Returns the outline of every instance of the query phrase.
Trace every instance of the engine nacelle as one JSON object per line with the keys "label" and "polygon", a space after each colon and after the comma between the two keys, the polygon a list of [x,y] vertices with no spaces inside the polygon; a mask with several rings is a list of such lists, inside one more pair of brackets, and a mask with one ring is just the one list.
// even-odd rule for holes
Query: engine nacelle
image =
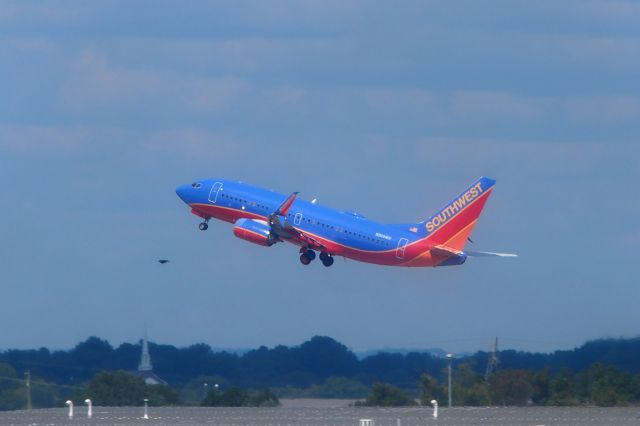
{"label": "engine nacelle", "polygon": [[270,228],[265,222],[242,218],[235,222],[233,230],[235,236],[244,240],[263,246],[270,246],[275,243],[275,239],[271,232]]}

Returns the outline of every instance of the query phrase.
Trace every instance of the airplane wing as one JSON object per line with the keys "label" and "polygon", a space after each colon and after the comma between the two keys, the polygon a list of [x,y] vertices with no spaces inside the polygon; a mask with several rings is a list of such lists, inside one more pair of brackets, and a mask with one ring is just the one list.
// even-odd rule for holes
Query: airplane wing
{"label": "airplane wing", "polygon": [[297,196],[298,192],[293,192],[282,204],[276,211],[267,217],[267,221],[273,233],[281,239],[290,239],[293,237],[292,233],[293,227],[288,222],[286,217]]}
{"label": "airplane wing", "polygon": [[324,250],[325,246],[316,239],[292,226],[286,219],[274,214],[273,214],[268,217],[268,223],[270,226],[273,233],[281,240],[298,240],[303,246],[307,246],[310,248],[318,250]]}
{"label": "airplane wing", "polygon": [[305,245],[312,249],[323,251],[326,247],[318,241],[312,237],[294,228],[295,235],[294,238],[301,242]]}
{"label": "airplane wing", "polygon": [[293,192],[276,211],[268,216],[267,221],[273,233],[278,236],[280,240],[297,240],[304,246],[317,250],[324,250],[326,247],[317,240],[303,232],[293,227],[287,220],[287,215],[299,192]]}

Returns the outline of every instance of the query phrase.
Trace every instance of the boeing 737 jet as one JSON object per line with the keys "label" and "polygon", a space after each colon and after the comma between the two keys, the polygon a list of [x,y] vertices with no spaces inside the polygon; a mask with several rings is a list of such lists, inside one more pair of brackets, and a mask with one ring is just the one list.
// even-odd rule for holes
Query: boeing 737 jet
{"label": "boeing 737 jet", "polygon": [[317,254],[324,266],[330,267],[337,256],[375,264],[412,267],[462,265],[469,256],[489,256],[512,257],[516,255],[499,253],[463,251],[465,246],[485,204],[495,185],[495,180],[483,176],[431,217],[418,223],[400,224],[383,224],[370,220],[355,212],[339,211],[297,198],[297,191],[288,196],[265,189],[234,181],[219,179],[206,179],[176,188],[177,195],[191,208],[191,212],[204,220],[198,225],[201,231],[207,230],[209,220],[213,218],[233,223],[233,232],[237,237],[262,246],[271,246],[280,242],[290,242],[300,247],[300,262],[306,266],[315,259]]}

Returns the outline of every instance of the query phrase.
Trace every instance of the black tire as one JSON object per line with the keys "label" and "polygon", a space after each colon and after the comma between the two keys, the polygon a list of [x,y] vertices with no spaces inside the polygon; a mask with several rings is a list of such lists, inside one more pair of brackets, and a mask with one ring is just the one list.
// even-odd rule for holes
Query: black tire
{"label": "black tire", "polygon": [[320,258],[322,262],[322,263],[325,267],[329,267],[333,265],[334,261],[334,258],[331,256],[325,253],[321,253]]}
{"label": "black tire", "polygon": [[206,231],[208,228],[208,224],[205,222],[203,222],[199,224],[199,229],[202,231]]}
{"label": "black tire", "polygon": [[309,257],[312,262],[316,257],[316,253],[312,250],[307,250],[306,253]]}
{"label": "black tire", "polygon": [[304,253],[300,255],[300,262],[305,266],[310,264],[311,262],[311,260],[307,253]]}

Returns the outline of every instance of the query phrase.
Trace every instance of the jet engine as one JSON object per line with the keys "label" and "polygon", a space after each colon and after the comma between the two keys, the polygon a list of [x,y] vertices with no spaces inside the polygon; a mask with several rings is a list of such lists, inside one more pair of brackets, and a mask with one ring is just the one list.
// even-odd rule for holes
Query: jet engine
{"label": "jet engine", "polygon": [[242,218],[235,222],[233,230],[235,236],[244,240],[263,246],[272,246],[276,241],[276,237],[271,232],[270,228],[266,222]]}

